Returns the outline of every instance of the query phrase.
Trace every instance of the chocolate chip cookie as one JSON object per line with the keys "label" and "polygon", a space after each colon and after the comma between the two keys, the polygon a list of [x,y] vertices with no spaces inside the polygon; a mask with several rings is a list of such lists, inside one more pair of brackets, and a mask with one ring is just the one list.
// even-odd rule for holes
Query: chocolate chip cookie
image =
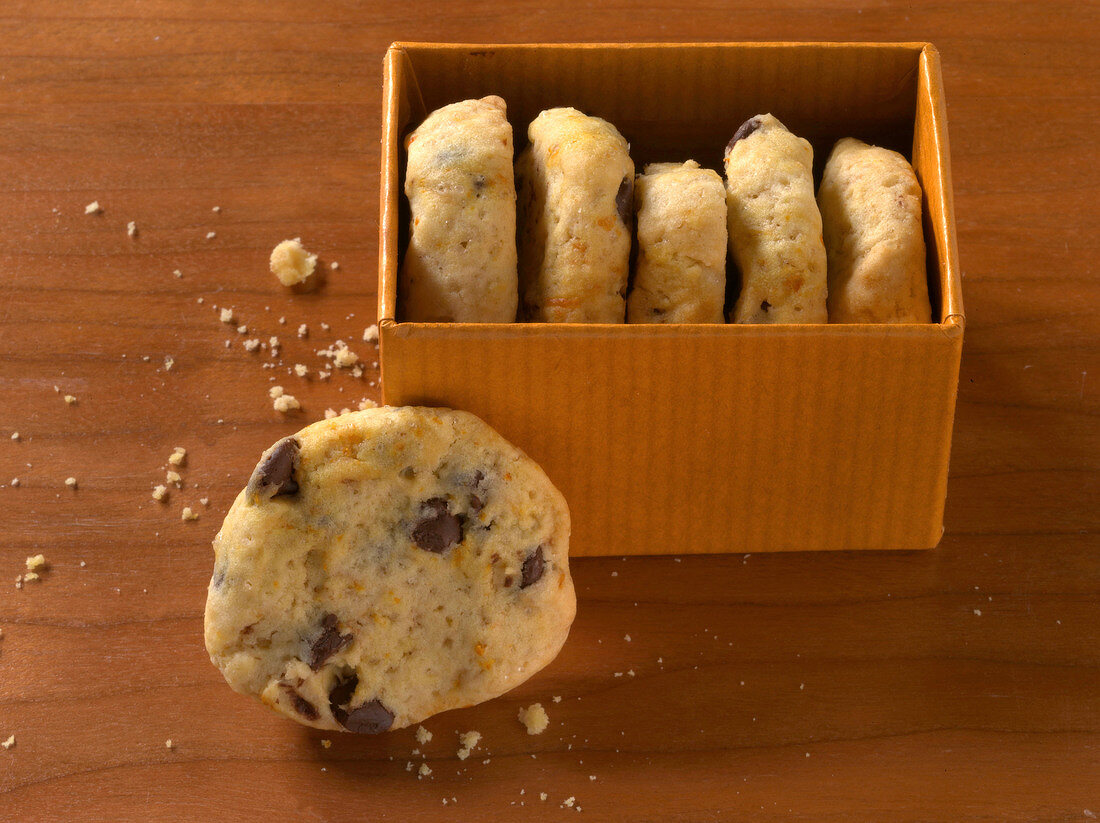
{"label": "chocolate chip cookie", "polygon": [[624,323],[631,235],[634,165],[629,155],[629,144],[612,124],[572,108],[557,108],[544,111],[528,126],[529,145],[516,161],[519,232],[519,270],[522,318],[529,321],[583,323]]}
{"label": "chocolate chip cookie", "polygon": [[442,409],[382,407],[315,423],[266,451],[214,540],[215,564],[205,611],[205,646],[233,689],[254,696],[284,715],[310,727],[374,733],[415,724],[436,713],[489,700],[522,683],[554,659],[566,639],[577,606],[568,566],[569,513],[563,498],[535,463],[472,414]]}
{"label": "chocolate chip cookie", "polygon": [[512,129],[506,118],[505,100],[494,96],[454,103],[432,112],[405,140],[408,161],[404,189],[410,205],[410,238],[399,280],[404,320],[425,322],[513,322],[516,318],[518,294],[516,242],[516,196],[513,172]]}
{"label": "chocolate chip cookie", "polygon": [[739,323],[827,323],[826,305],[827,271],[821,219],[815,199],[812,170],[813,152],[809,142],[791,133],[775,116],[764,114],[752,117],[738,128],[725,151],[725,163],[730,251],[742,276],[741,290],[729,320]]}
{"label": "chocolate chip cookie", "polygon": [[818,195],[828,259],[828,308],[830,323],[930,323],[931,317],[927,278],[926,250],[922,228],[922,193],[914,171],[904,156],[884,148],[871,146],[852,138],[844,138],[835,145],[825,167]]}
{"label": "chocolate chip cookie", "polygon": [[629,323],[722,323],[726,281],[725,269],[727,238],[725,190],[719,174],[690,160],[682,164],[672,163],[649,164],[635,182],[638,251],[632,289],[627,300],[627,315]]}

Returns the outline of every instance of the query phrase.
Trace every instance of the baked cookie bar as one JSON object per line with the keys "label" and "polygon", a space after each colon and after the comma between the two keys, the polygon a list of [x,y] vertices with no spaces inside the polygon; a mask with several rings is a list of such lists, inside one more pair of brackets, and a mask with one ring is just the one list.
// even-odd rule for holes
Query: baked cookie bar
{"label": "baked cookie bar", "polygon": [[780,121],[768,113],[750,118],[736,131],[725,152],[729,247],[742,276],[741,289],[730,319],[738,323],[827,323],[826,294],[827,271],[820,216],[815,198],[812,172],[813,152],[809,143],[788,131]]}
{"label": "baked cookie bar", "polygon": [[506,107],[503,99],[491,96],[447,105],[431,114],[404,140],[408,156],[404,190],[410,205],[410,237],[399,281],[404,320],[427,322],[514,322],[518,299],[512,130],[506,118]]}
{"label": "baked cookie bar", "polygon": [[726,281],[725,268],[727,239],[725,190],[720,176],[712,170],[700,168],[694,160],[681,163],[650,164],[636,179],[634,192],[638,247],[633,286],[627,300],[627,315],[629,323],[722,323]]}
{"label": "baked cookie bar", "polygon": [[626,140],[610,123],[568,107],[545,110],[528,126],[529,147],[522,152],[516,164],[520,234],[519,239],[519,271],[522,317],[530,321],[588,323],[623,323],[630,251],[634,167]]}
{"label": "baked cookie bar", "polygon": [[534,462],[472,414],[444,409],[382,407],[317,422],[265,451],[245,489],[238,495],[214,541],[215,562],[205,613],[205,642],[212,660],[236,691],[255,696],[282,715],[316,728],[375,733],[416,723],[436,713],[485,701],[522,683],[553,660],[565,641],[577,607],[568,565],[569,512],[561,495]]}
{"label": "baked cookie bar", "polygon": [[828,261],[828,310],[830,323],[930,323],[931,317],[926,268],[926,252],[922,226],[921,189],[911,166],[902,155],[888,149],[870,146],[854,138],[844,138],[836,144],[826,164],[818,194]]}

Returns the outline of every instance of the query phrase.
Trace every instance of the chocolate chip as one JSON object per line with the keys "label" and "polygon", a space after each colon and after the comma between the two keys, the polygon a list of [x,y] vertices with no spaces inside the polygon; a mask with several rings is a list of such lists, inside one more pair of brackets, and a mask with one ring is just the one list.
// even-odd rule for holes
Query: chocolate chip
{"label": "chocolate chip", "polygon": [[629,227],[631,223],[632,201],[634,180],[632,176],[625,176],[622,181],[618,189],[616,196],[616,205],[618,213],[623,224]]}
{"label": "chocolate chip", "polygon": [[302,696],[293,688],[284,683],[281,687],[286,691],[290,698],[293,708],[301,715],[308,720],[312,721],[319,719],[319,713],[316,707]]}
{"label": "chocolate chip", "polygon": [[276,496],[295,494],[299,488],[294,476],[300,445],[296,438],[288,437],[278,442],[266,455],[257,466],[248,483],[247,489],[250,496],[257,496],[266,501]]}
{"label": "chocolate chip", "polygon": [[742,124],[736,131],[726,148],[726,154],[728,155],[736,143],[749,136],[759,128],[762,122],[758,116],[754,116]]}
{"label": "chocolate chip", "polygon": [[480,197],[486,185],[486,177],[482,174],[476,174],[473,179],[475,194],[476,197]]}
{"label": "chocolate chip", "polygon": [[470,494],[469,497],[469,506],[472,512],[480,512],[484,507],[484,503],[478,495]]}
{"label": "chocolate chip", "polygon": [[540,546],[530,555],[524,561],[522,567],[522,573],[520,586],[521,590],[528,587],[539,581],[543,575],[545,566],[542,547]]}
{"label": "chocolate chip", "polygon": [[475,470],[471,478],[468,482],[469,485],[475,488],[479,487],[485,477],[484,473],[480,470]]}
{"label": "chocolate chip", "polygon": [[771,308],[771,304],[766,300],[761,302],[761,310],[767,312]]}
{"label": "chocolate chip", "polygon": [[411,466],[407,466],[401,470],[398,474],[404,479],[414,479],[416,475],[416,470]]}
{"label": "chocolate chip", "polygon": [[334,713],[335,718],[349,731],[362,734],[377,734],[388,730],[392,725],[394,716],[377,698],[347,712],[342,709]]}
{"label": "chocolate chip", "polygon": [[431,498],[422,504],[422,510],[427,509],[412,530],[412,539],[420,549],[435,553],[441,553],[462,541],[462,529],[460,519],[449,511],[446,501],[441,498]]}
{"label": "chocolate chip", "polygon": [[511,587],[514,581],[513,575],[506,575],[503,580],[503,585],[507,588]]}
{"label": "chocolate chip", "polygon": [[309,664],[311,669],[316,671],[333,655],[351,643],[353,639],[353,634],[341,635],[337,627],[337,617],[331,613],[325,615],[322,620],[322,632],[311,644],[309,652]]}
{"label": "chocolate chip", "polygon": [[346,717],[346,709],[344,709],[351,700],[358,685],[358,676],[353,670],[349,677],[340,680],[334,685],[329,694],[330,708],[335,717],[338,712],[342,712]]}

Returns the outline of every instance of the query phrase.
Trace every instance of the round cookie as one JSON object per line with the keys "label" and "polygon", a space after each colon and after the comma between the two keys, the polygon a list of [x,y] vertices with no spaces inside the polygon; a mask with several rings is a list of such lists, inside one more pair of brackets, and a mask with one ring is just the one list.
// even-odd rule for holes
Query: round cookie
{"label": "round cookie", "polygon": [[577,606],[568,566],[569,511],[563,498],[538,466],[473,414],[443,409],[382,407],[315,423],[269,448],[235,501],[214,541],[215,563],[205,614],[205,640],[211,659],[235,690],[256,696],[280,713],[310,727],[372,733],[413,725],[436,713],[489,700],[523,682],[552,661],[564,643]]}
{"label": "round cookie", "polygon": [[815,198],[812,173],[813,151],[809,142],[791,133],[778,119],[768,113],[754,116],[740,126],[726,148],[725,161],[730,252],[741,274],[743,284],[729,321],[739,323],[826,323],[827,268],[821,218]]}
{"label": "round cookie", "polygon": [[927,278],[926,250],[922,227],[922,191],[913,169],[904,156],[885,148],[871,146],[851,137],[838,140],[825,166],[818,194],[828,262],[828,319],[834,323],[927,323],[932,320]]}
{"label": "round cookie", "polygon": [[518,293],[516,237],[516,194],[513,173],[513,133],[506,117],[506,101],[494,95],[480,99],[456,102],[432,112],[405,140],[408,160],[404,188],[410,207],[410,240],[400,272],[400,289],[403,320],[418,322],[464,322],[507,323],[516,320]]}
{"label": "round cookie", "polygon": [[518,260],[522,319],[533,322],[584,323],[624,323],[631,239],[634,166],[629,154],[629,144],[612,124],[569,107],[543,110],[528,126],[529,145],[516,160],[517,214],[519,237]]}
{"label": "round cookie", "polygon": [[727,215],[725,191],[722,180],[714,170],[701,168],[694,162],[649,164],[636,179],[634,192],[638,249],[632,290],[627,299],[627,318],[629,323],[722,323],[726,284]]}

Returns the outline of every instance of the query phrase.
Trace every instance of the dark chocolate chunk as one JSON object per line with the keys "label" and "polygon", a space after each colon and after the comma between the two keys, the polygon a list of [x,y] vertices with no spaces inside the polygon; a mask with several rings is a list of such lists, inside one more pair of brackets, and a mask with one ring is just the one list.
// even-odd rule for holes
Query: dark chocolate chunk
{"label": "dark chocolate chunk", "polygon": [[346,707],[352,698],[358,685],[358,676],[353,670],[349,677],[339,680],[331,689],[329,695],[330,708],[334,716],[339,712],[343,712],[346,716]]}
{"label": "dark chocolate chunk", "polygon": [[315,706],[303,697],[292,687],[286,684],[282,684],[282,688],[286,691],[289,696],[294,709],[301,715],[308,720],[312,721],[319,719],[319,713]]}
{"label": "dark chocolate chunk", "polygon": [[476,174],[473,179],[475,194],[476,197],[480,197],[482,192],[486,185],[487,181],[483,174]]}
{"label": "dark chocolate chunk", "polygon": [[767,312],[771,308],[771,304],[766,300],[761,302],[761,310]]}
{"label": "dark chocolate chunk", "polygon": [[616,205],[618,213],[623,224],[629,227],[631,225],[632,203],[634,182],[632,176],[625,176],[620,185],[616,195]]}
{"label": "dark chocolate chunk", "polygon": [[510,588],[514,581],[513,575],[506,575],[503,580],[503,584],[506,588]]}
{"label": "dark chocolate chunk", "polygon": [[471,478],[468,482],[469,485],[475,488],[479,487],[485,477],[484,473],[480,470],[475,470]]}
{"label": "dark chocolate chunk", "polygon": [[412,539],[420,549],[435,553],[441,553],[462,541],[462,521],[448,510],[447,502],[441,498],[431,498],[423,503],[421,517],[412,530]]}
{"label": "dark chocolate chunk", "polygon": [[378,699],[374,699],[350,711],[339,710],[339,713],[333,712],[336,719],[349,731],[362,734],[376,734],[386,731],[392,726],[394,715]]}
{"label": "dark chocolate chunk", "polygon": [[543,575],[545,566],[542,547],[540,545],[534,552],[525,559],[522,566],[522,573],[520,586],[521,590],[528,587],[539,581]]}
{"label": "dark chocolate chunk", "polygon": [[479,512],[485,505],[481,498],[473,494],[469,494],[469,506],[472,512]]}
{"label": "dark chocolate chunk", "polygon": [[257,496],[266,501],[276,496],[295,494],[299,488],[294,476],[300,445],[295,437],[287,437],[277,443],[261,461],[257,466],[249,480],[247,489],[250,496]]}
{"label": "dark chocolate chunk", "polygon": [[353,634],[341,635],[337,627],[337,617],[331,613],[325,615],[322,620],[322,629],[321,633],[310,646],[308,662],[312,670],[316,671],[333,655],[351,643],[353,639]]}
{"label": "dark chocolate chunk", "polygon": [[742,124],[736,131],[725,149],[727,156],[737,142],[749,136],[759,128],[761,124],[759,117],[754,116]]}

